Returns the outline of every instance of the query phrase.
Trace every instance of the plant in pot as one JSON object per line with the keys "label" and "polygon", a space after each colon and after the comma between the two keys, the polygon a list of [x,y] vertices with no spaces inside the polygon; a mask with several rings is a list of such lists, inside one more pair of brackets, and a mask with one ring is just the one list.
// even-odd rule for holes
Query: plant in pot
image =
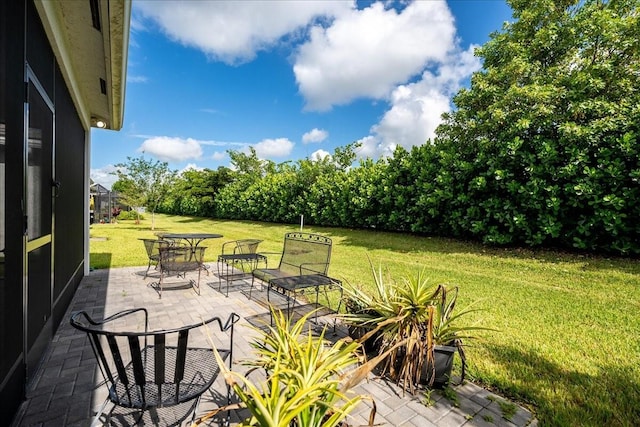
{"label": "plant in pot", "polygon": [[469,306],[460,310],[455,311],[459,288],[456,286],[448,288],[443,285],[438,285],[432,301],[435,309],[431,331],[434,345],[434,362],[432,366],[425,366],[421,376],[421,382],[436,387],[443,387],[449,384],[455,353],[459,354],[461,361],[461,383],[464,379],[466,370],[466,357],[463,345],[464,340],[476,339],[475,332],[483,330],[492,330],[488,328],[474,325],[461,325],[460,320],[469,314],[478,310]]}
{"label": "plant in pot", "polygon": [[360,344],[374,336],[378,355],[386,354],[382,366],[383,374],[388,373],[390,377],[413,393],[420,379],[423,366],[432,364],[433,350],[432,327],[436,310],[433,302],[436,295],[433,288],[424,275],[424,271],[419,272],[415,277],[403,278],[400,283],[385,279],[381,267],[377,270],[372,266],[375,287],[371,295],[353,286],[345,286],[346,306],[359,307],[342,315],[343,321],[352,328],[362,328],[368,331],[356,339]]}
{"label": "plant in pot", "polygon": [[[274,321],[273,325],[255,329],[259,336],[251,342],[256,357],[242,362],[251,369],[244,374],[229,370],[219,361],[225,379],[240,399],[240,404],[233,407],[222,407],[201,418],[196,425],[200,424],[219,412],[229,409],[248,408],[250,415],[240,425],[247,426],[276,427],[346,427],[346,417],[365,396],[353,393],[351,389],[361,382],[382,358],[376,358],[362,364],[357,351],[358,343],[340,340],[333,344],[324,339],[324,331],[316,337],[306,325],[311,312],[294,323],[280,311],[273,310],[272,314]],[[252,372],[265,372],[267,376],[258,380],[248,378]],[[375,404],[368,425],[374,425]]]}
{"label": "plant in pot", "polygon": [[380,267],[377,272],[372,264],[375,288],[371,294],[350,286],[345,287],[347,313],[341,317],[350,328],[364,328],[367,332],[353,339],[362,343],[374,336],[378,355],[388,353],[383,363],[383,373],[388,373],[391,378],[402,384],[405,389],[413,393],[418,384],[441,387],[448,384],[454,355],[457,350],[463,363],[463,377],[466,361],[462,345],[462,339],[472,338],[471,332],[484,328],[473,326],[459,326],[459,319],[474,310],[466,309],[458,312],[454,311],[457,302],[458,288],[447,289],[443,284],[434,288],[426,278],[424,270],[412,277],[403,277],[400,282],[385,280]]}
{"label": "plant in pot", "polygon": [[346,293],[343,298],[346,314],[342,316],[346,323],[349,336],[356,341],[361,344],[366,354],[378,353],[380,346],[380,341],[381,335],[379,331],[372,332],[376,327],[372,320],[378,317],[376,311],[371,308],[374,304],[371,296],[360,288],[350,287],[345,289]]}

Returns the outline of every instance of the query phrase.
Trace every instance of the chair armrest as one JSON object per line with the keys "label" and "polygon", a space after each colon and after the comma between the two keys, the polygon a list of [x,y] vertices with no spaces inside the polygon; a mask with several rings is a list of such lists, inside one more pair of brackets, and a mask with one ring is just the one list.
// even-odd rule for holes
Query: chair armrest
{"label": "chair armrest", "polygon": [[234,247],[234,248],[233,252],[230,251],[229,253],[235,253],[235,248],[237,245],[237,240],[232,240],[234,241],[228,241],[223,243],[222,246],[222,250],[221,254],[226,254],[228,253],[226,248],[227,248],[227,246],[233,245]]}
{"label": "chair armrest", "polygon": [[[329,264],[327,263],[303,263],[305,264],[300,264],[299,269],[300,267],[300,275],[304,275],[303,271],[305,270],[311,272],[311,274],[326,274]],[[308,267],[306,266],[313,266],[315,265],[320,266],[324,266],[324,267],[323,271],[319,271]],[[308,274],[310,273],[305,273]]]}
{"label": "chair armrest", "polygon": [[201,323],[204,325],[208,324],[214,321],[216,321],[219,327],[222,332],[226,331],[232,328],[234,324],[240,320],[240,316],[234,312],[232,312],[224,324],[223,324],[221,319],[218,317],[214,317],[204,321]]}

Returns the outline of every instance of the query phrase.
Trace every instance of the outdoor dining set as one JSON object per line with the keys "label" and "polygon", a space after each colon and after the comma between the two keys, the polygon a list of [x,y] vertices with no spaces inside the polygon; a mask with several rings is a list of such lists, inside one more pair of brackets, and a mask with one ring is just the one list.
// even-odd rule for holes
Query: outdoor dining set
{"label": "outdoor dining set", "polygon": [[[191,416],[193,422],[201,395],[210,388],[221,371],[220,363],[232,364],[234,326],[241,317],[234,312],[225,319],[215,315],[198,323],[170,329],[151,330],[149,323],[150,315],[144,307],[132,307],[101,319],[95,319],[84,310],[71,315],[71,326],[87,334],[105,384],[108,388],[108,397],[96,417],[97,422],[118,420],[120,410],[133,411],[135,424],[157,423],[179,425]],[[220,234],[200,233],[157,233],[157,238],[141,239],[147,252],[148,264],[143,278],[152,277],[155,281],[150,286],[157,292],[158,298],[162,298],[163,291],[193,288],[199,299],[201,274],[217,275],[218,291],[228,297],[231,282],[242,280],[249,288],[245,294],[251,299],[253,290],[259,286],[261,291],[266,287],[266,305],[271,313],[272,302],[271,293],[277,293],[280,299],[286,300],[286,315],[293,316],[296,305],[306,301],[305,292],[316,295],[311,307],[320,308],[319,295],[332,290],[342,291],[340,280],[328,276],[332,245],[331,239],[325,236],[302,232],[285,233],[279,264],[269,269],[267,253],[259,252],[260,239],[243,239],[224,242],[217,260],[215,273],[204,261],[205,246],[201,243],[208,239],[223,238]],[[120,324],[130,317],[136,317],[137,330],[121,330]],[[212,334],[217,339],[216,354],[210,343]],[[231,402],[231,390],[227,385],[226,396],[227,404]],[[170,277],[178,278],[178,284],[168,281]]]}

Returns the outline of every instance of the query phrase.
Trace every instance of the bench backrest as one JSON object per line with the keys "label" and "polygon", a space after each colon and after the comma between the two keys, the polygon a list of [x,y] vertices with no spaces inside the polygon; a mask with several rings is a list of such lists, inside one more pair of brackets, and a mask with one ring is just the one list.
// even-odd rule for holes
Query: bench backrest
{"label": "bench backrest", "polygon": [[309,274],[314,274],[318,273],[326,275],[328,271],[331,255],[332,242],[330,238],[316,234],[299,232],[292,232],[285,234],[283,251],[279,267],[281,271],[292,275]]}

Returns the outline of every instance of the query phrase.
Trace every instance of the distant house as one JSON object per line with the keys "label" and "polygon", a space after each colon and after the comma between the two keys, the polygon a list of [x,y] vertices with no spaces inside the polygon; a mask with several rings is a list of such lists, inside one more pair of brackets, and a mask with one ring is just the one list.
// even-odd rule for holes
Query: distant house
{"label": "distant house", "polygon": [[118,131],[122,127],[131,4],[130,0],[12,0],[0,2],[0,368],[0,421],[9,423],[25,396],[25,390],[33,378],[42,355],[61,320],[82,277],[88,273],[90,134],[92,126]]}

